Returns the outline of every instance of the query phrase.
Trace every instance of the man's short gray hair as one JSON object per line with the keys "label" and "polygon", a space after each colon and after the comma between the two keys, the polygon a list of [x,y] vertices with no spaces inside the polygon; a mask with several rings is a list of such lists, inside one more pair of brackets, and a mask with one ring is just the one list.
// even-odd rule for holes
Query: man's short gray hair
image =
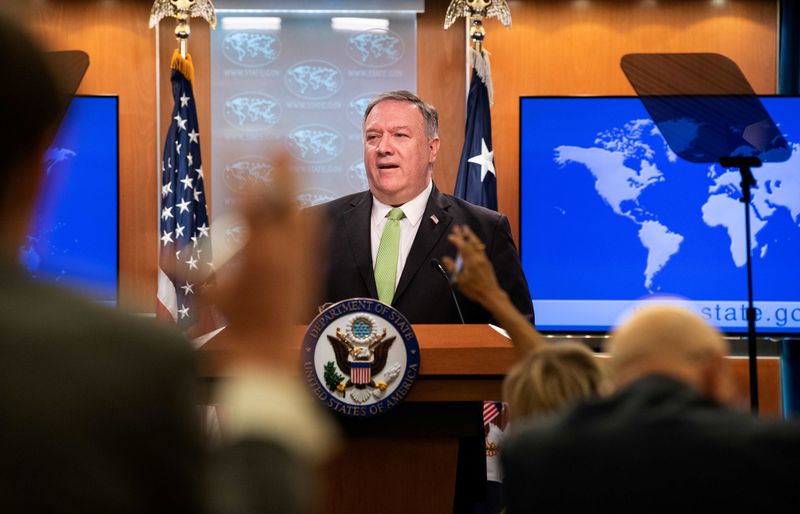
{"label": "man's short gray hair", "polygon": [[414,104],[420,110],[425,126],[426,135],[430,140],[438,136],[438,113],[435,107],[425,102],[413,93],[405,90],[396,90],[382,93],[372,99],[365,110],[362,126],[365,126],[366,120],[371,111],[377,104],[388,100],[392,100],[408,102]]}

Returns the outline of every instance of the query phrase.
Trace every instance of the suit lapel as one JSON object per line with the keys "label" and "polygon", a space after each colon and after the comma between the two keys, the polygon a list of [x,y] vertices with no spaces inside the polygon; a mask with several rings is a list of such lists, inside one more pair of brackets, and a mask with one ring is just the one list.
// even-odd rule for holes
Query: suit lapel
{"label": "suit lapel", "polygon": [[[449,233],[452,217],[446,211],[450,208],[450,203],[446,196],[442,195],[434,185],[433,187],[416,235],[396,289],[393,304],[402,295],[409,285],[421,266],[428,266],[431,258],[437,257],[431,253],[442,238]],[[438,218],[438,223],[433,221],[432,216]]]}
{"label": "suit lapel", "polygon": [[371,192],[367,191],[353,199],[351,203],[351,208],[344,212],[343,216],[349,245],[352,252],[354,261],[362,277],[371,297],[377,298],[377,290],[374,277],[371,252],[371,231],[370,226],[372,197]]}

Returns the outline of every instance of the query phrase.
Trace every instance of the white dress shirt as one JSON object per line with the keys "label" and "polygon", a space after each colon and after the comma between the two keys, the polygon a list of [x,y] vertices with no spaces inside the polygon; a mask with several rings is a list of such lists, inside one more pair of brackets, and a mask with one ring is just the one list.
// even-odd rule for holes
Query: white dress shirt
{"label": "white dress shirt", "polygon": [[[403,210],[405,216],[400,222],[400,237],[395,287],[398,284],[406,261],[419,227],[433,186],[430,180],[428,186],[418,196],[399,207]],[[373,196],[371,216],[371,251],[373,267],[374,268],[381,237],[387,220],[386,215],[394,207],[383,203]]]}

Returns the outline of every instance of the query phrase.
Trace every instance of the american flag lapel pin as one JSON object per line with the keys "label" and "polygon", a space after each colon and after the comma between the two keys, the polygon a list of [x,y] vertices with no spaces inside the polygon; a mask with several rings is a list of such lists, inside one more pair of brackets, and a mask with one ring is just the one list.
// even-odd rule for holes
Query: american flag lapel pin
{"label": "american flag lapel pin", "polygon": [[438,217],[435,214],[430,216],[431,221],[436,225],[440,222],[439,221]]}

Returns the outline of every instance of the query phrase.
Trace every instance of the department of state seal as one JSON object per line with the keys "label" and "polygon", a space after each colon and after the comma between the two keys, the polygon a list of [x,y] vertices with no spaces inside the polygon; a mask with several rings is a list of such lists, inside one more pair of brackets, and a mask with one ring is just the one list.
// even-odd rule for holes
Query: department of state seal
{"label": "department of state seal", "polygon": [[354,298],[334,304],[318,315],[308,327],[302,346],[302,373],[314,394],[327,407],[340,414],[357,417],[368,417],[386,412],[398,404],[410,391],[419,373],[420,355],[418,342],[410,324],[399,311],[374,299]]}

